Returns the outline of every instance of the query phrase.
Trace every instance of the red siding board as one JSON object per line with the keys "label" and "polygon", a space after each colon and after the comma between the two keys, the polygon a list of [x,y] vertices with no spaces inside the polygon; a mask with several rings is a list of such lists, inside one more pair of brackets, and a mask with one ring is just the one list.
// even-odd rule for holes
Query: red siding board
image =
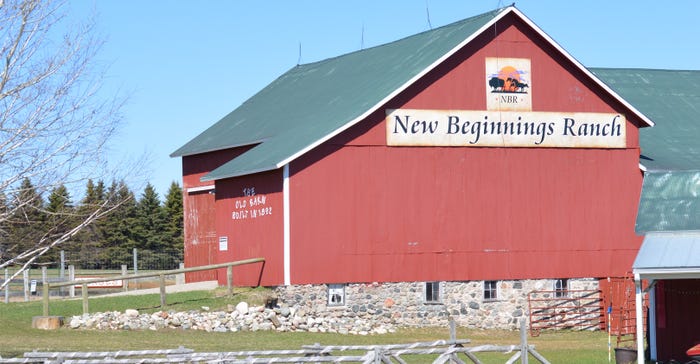
{"label": "red siding board", "polygon": [[636,163],[638,155],[636,150],[600,150],[461,148],[397,148],[355,147],[340,149],[293,175],[291,190],[292,262],[295,267],[314,267],[314,269],[295,269],[292,279],[299,282],[348,281],[375,281],[445,279],[501,279],[623,275],[629,268],[642,238],[634,236],[634,207],[638,201],[641,180]]}
{"label": "red siding board", "polygon": [[[216,220],[217,232],[220,237],[226,236],[228,240],[228,250],[219,252],[218,262],[223,262],[262,257],[266,259],[265,263],[234,267],[234,284],[243,286],[276,285],[283,283],[283,215],[282,192],[282,170],[273,171],[217,181],[216,208]],[[220,284],[226,284],[226,274],[219,273]]]}

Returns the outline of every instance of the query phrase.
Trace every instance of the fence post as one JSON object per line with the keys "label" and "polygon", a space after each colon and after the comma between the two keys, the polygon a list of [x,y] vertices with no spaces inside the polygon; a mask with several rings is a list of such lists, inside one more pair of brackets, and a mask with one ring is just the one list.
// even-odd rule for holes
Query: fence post
{"label": "fence post", "polygon": [[227,268],[227,293],[230,297],[233,293],[233,267],[234,266],[230,265]]}
{"label": "fence post", "polygon": [[137,248],[133,248],[133,266],[134,274],[138,274],[138,255]]}
{"label": "fence post", "polygon": [[161,309],[165,309],[166,303],[166,292],[165,279],[165,275],[160,273],[159,277],[160,281],[160,297]]}
{"label": "fence post", "polygon": [[528,364],[529,354],[529,350],[527,340],[527,336],[525,319],[524,318],[520,320],[520,325],[521,357],[521,363],[524,364]]}
{"label": "fence post", "polygon": [[[185,284],[185,274],[183,273],[179,273],[177,274],[176,275],[176,285],[181,285]],[[184,269],[185,267],[184,263],[180,261],[179,265],[179,269]]]}
{"label": "fence post", "polygon": [[42,285],[46,284],[48,281],[48,274],[46,265],[41,267],[42,275]]}
{"label": "fence post", "polygon": [[48,316],[49,314],[49,285],[48,283],[42,286],[42,290],[43,310],[43,316]]}
{"label": "fence post", "polygon": [[[46,266],[42,266],[41,268],[42,274],[42,287],[48,284],[48,277],[47,268]],[[42,290],[42,295],[43,293],[43,288]]]}
{"label": "fence post", "polygon": [[[69,281],[74,281],[75,279],[75,269],[74,265],[70,265],[68,266],[69,276]],[[75,287],[76,286],[73,285],[69,286],[69,296],[72,298],[76,297],[75,296]]]}
{"label": "fence post", "polygon": [[[59,274],[59,280],[64,282],[65,278],[65,251],[61,249],[60,253]],[[59,296],[63,296],[63,287],[59,287]]]}
{"label": "fence post", "polygon": [[5,298],[5,302],[6,304],[9,303],[9,293],[10,283],[6,281],[8,281],[9,276],[9,272],[7,268],[4,271],[4,282],[7,282],[5,287],[4,292]]}
{"label": "fence post", "polygon": [[[83,314],[89,314],[88,291],[87,283],[83,283],[81,287],[82,303],[83,310]],[[75,286],[70,286],[73,287]]]}
{"label": "fence post", "polygon": [[23,271],[23,285],[24,297],[24,301],[27,302],[29,301],[29,271],[28,269]]}
{"label": "fence post", "polygon": [[[128,291],[128,284],[129,280],[127,279],[126,279],[122,281],[123,289],[124,292]],[[125,276],[127,273],[127,265],[123,264],[125,265],[121,265],[121,272],[122,276]]]}

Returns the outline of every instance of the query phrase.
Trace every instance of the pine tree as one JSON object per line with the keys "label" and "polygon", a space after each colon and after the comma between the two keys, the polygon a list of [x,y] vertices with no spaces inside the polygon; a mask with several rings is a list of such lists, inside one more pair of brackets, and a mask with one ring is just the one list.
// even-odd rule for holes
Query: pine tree
{"label": "pine tree", "polygon": [[[102,222],[98,220],[87,226],[69,242],[64,245],[64,250],[66,250],[70,260],[78,267],[85,269],[96,269],[103,268],[105,259],[101,254],[103,237],[102,228]],[[101,181],[96,185],[90,178],[86,184],[85,194],[76,210],[77,216],[85,217],[98,206],[104,202],[104,185]]]}
{"label": "pine tree", "polygon": [[137,204],[137,219],[136,232],[139,245],[138,248],[144,250],[139,252],[140,258],[146,265],[152,265],[158,269],[162,266],[161,261],[168,267],[172,267],[177,258],[170,256],[168,250],[167,225],[167,221],[164,209],[161,205],[158,195],[153,186],[149,183],[146,187]]}
{"label": "pine tree", "polygon": [[116,201],[125,201],[110,214],[103,222],[103,233],[102,252],[111,269],[118,268],[121,264],[132,265],[132,250],[137,247],[136,220],[137,220],[136,207],[136,202],[133,194],[123,180],[118,183],[113,181],[106,194]]}
{"label": "pine tree", "polygon": [[70,195],[65,185],[60,185],[52,190],[49,196],[48,200],[47,211],[56,213],[64,211],[70,211],[73,207]]}
{"label": "pine tree", "polygon": [[46,215],[44,211],[44,201],[41,195],[28,178],[24,178],[19,189],[15,195],[12,201],[14,212],[8,219],[8,243],[5,251],[8,256],[17,255],[22,252],[32,249],[40,245],[45,236],[46,228]]}
{"label": "pine tree", "polygon": [[7,259],[7,254],[6,252],[9,248],[9,243],[8,238],[10,229],[9,222],[6,216],[9,214],[9,209],[6,195],[0,191],[0,261]]}
{"label": "pine tree", "polygon": [[164,207],[168,225],[167,226],[167,236],[169,240],[169,246],[173,254],[175,254],[181,263],[183,260],[184,251],[183,220],[183,201],[182,190],[178,183],[172,182],[167,194]]}
{"label": "pine tree", "polygon": [[[71,228],[75,222],[74,209],[68,189],[64,185],[60,185],[52,190],[49,196],[46,208],[47,218],[47,225],[50,226],[54,235],[59,235],[63,234]],[[59,262],[58,250],[54,250],[44,255],[40,260],[43,262]]]}

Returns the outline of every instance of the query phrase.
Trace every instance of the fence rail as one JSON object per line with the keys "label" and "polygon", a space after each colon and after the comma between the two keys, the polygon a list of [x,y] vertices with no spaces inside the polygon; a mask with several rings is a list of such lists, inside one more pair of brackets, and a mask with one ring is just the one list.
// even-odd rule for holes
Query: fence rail
{"label": "fence rail", "polygon": [[[550,364],[547,360],[535,350],[534,346],[528,345],[525,320],[521,320],[521,343],[513,345],[482,345],[470,347],[465,345],[471,342],[467,339],[456,340],[456,339],[404,344],[344,346],[325,346],[318,344],[302,346],[302,350],[276,350],[220,352],[196,352],[182,347],[171,350],[124,351],[110,352],[26,352],[23,358],[0,359],[0,363],[89,364],[132,364],[141,363],[148,364],[171,363],[249,364],[258,363],[358,363],[369,364],[382,363],[386,364],[397,363],[404,364],[409,362],[403,358],[410,355],[434,355],[433,364],[443,364],[448,362],[465,364],[464,358],[473,364],[482,364],[474,353],[492,352],[513,353],[505,364],[515,363],[518,359],[522,363],[527,364],[530,355],[542,364]],[[346,355],[335,355],[336,351],[343,353],[353,351]],[[422,357],[420,362],[427,362]]]}
{"label": "fence rail", "polygon": [[[22,270],[21,265],[11,266],[4,269],[4,277],[0,274],[0,286],[4,286],[2,295],[5,303],[9,303],[11,298],[23,297],[25,302],[30,301],[31,296],[38,296],[41,292],[39,286],[45,282],[52,282],[72,280],[77,275],[99,276],[106,275],[125,274],[129,272],[136,274],[147,271],[158,271],[170,269],[182,268],[182,261],[177,255],[155,252],[149,250],[132,248],[124,255],[130,258],[117,261],[112,261],[108,264],[88,264],[84,263],[101,260],[89,252],[59,251],[56,255],[54,261],[34,263],[30,269]],[[73,298],[73,288],[68,291],[62,291],[58,295],[69,295]]]}
{"label": "fence rail", "polygon": [[152,273],[126,274],[101,278],[85,279],[54,283],[47,283],[43,285],[43,316],[49,316],[50,289],[55,288],[81,286],[81,290],[83,303],[83,313],[88,314],[88,284],[97,283],[119,280],[129,280],[153,277],[159,277],[160,287],[160,299],[161,307],[165,308],[166,304],[165,276],[191,272],[227,268],[227,292],[231,296],[233,287],[233,267],[242,265],[258,263],[264,263],[260,270],[264,269],[265,258],[254,258],[237,261],[203,266],[169,270]]}

